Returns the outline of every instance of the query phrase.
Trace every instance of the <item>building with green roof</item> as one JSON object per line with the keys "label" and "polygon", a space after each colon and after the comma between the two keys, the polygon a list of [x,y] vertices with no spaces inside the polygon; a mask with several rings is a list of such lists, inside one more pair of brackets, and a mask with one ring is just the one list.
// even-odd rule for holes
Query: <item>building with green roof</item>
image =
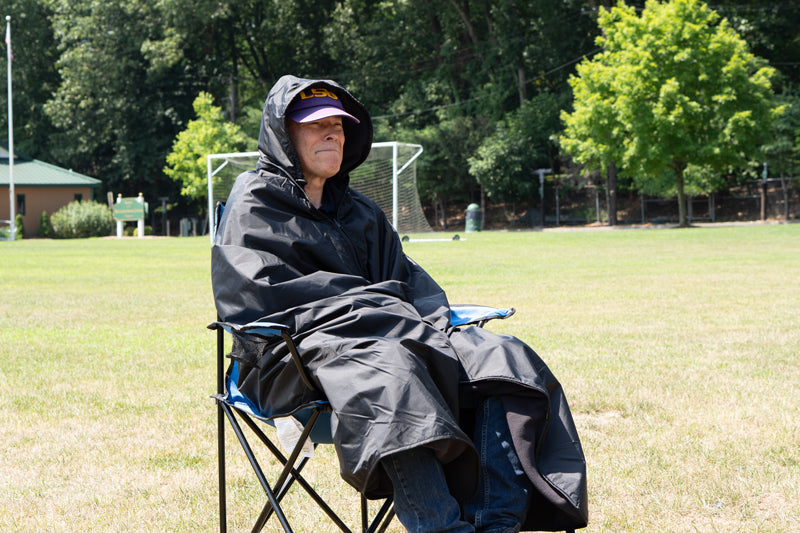
{"label": "building with green roof", "polygon": [[[77,200],[94,200],[102,182],[93,178],[15,153],[13,170],[14,178],[14,194],[16,198],[15,214],[22,214],[26,237],[36,236],[41,220],[42,213],[46,212],[51,215],[70,202]],[[8,220],[10,212],[9,205],[9,152],[5,146],[0,146],[0,220]]]}

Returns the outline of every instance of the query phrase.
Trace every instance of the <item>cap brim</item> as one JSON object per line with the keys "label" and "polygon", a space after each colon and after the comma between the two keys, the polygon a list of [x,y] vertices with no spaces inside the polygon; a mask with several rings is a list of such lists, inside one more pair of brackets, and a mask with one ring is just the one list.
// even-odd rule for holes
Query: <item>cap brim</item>
{"label": "cap brim", "polygon": [[361,123],[357,118],[341,109],[331,106],[327,106],[301,110],[290,114],[289,118],[294,121],[300,123],[304,123],[311,122],[334,116],[339,116],[347,118],[358,124]]}

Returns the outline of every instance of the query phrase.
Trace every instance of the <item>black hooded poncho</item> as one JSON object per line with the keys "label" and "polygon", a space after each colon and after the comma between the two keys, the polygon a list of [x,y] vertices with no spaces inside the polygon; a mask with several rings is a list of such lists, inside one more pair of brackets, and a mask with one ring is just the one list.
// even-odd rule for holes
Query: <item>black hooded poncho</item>
{"label": "black hooded poncho", "polygon": [[[449,325],[449,305],[444,292],[426,272],[403,253],[400,239],[376,204],[349,187],[349,172],[365,160],[372,145],[372,124],[365,107],[335,82],[282,77],[270,91],[263,111],[257,169],[240,175],[230,193],[212,250],[212,276],[214,295],[220,320],[243,323],[261,320],[289,325],[317,390],[305,388],[284,347],[236,342],[230,356],[240,362],[239,388],[263,413],[270,415],[289,413],[305,402],[326,398],[332,407],[332,432],[343,479],[371,498],[392,494],[391,483],[378,462],[388,454],[423,445],[433,450],[443,466],[454,496],[463,500],[477,487],[478,456],[468,435],[471,410],[483,396],[496,395],[503,399],[516,450],[535,489],[526,527],[540,529],[583,527],[588,520],[585,459],[561,385],[534,351],[514,337],[496,335],[477,327],[455,328]],[[298,157],[288,135],[284,111],[299,91],[320,85],[338,95],[347,111],[361,120],[359,125],[345,119],[344,157],[340,173],[326,181],[324,199],[328,209],[316,209],[307,198]]]}

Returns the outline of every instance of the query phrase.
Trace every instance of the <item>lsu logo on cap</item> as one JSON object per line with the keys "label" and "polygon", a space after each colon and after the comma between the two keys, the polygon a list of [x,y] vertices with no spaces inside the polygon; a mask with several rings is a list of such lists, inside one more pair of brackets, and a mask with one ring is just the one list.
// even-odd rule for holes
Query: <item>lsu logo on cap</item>
{"label": "lsu logo on cap", "polygon": [[302,101],[311,98],[321,97],[322,98],[327,97],[338,101],[338,97],[332,92],[324,88],[313,88],[301,91],[299,95]]}

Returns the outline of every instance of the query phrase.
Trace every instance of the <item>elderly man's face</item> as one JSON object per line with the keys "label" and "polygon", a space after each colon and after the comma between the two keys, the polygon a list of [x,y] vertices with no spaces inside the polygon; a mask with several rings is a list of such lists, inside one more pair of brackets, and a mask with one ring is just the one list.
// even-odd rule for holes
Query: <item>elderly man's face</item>
{"label": "elderly man's face", "polygon": [[299,123],[289,120],[288,127],[290,137],[299,157],[304,177],[309,180],[330,178],[338,173],[343,159],[343,148],[345,140],[341,117],[334,116],[307,123]]}

